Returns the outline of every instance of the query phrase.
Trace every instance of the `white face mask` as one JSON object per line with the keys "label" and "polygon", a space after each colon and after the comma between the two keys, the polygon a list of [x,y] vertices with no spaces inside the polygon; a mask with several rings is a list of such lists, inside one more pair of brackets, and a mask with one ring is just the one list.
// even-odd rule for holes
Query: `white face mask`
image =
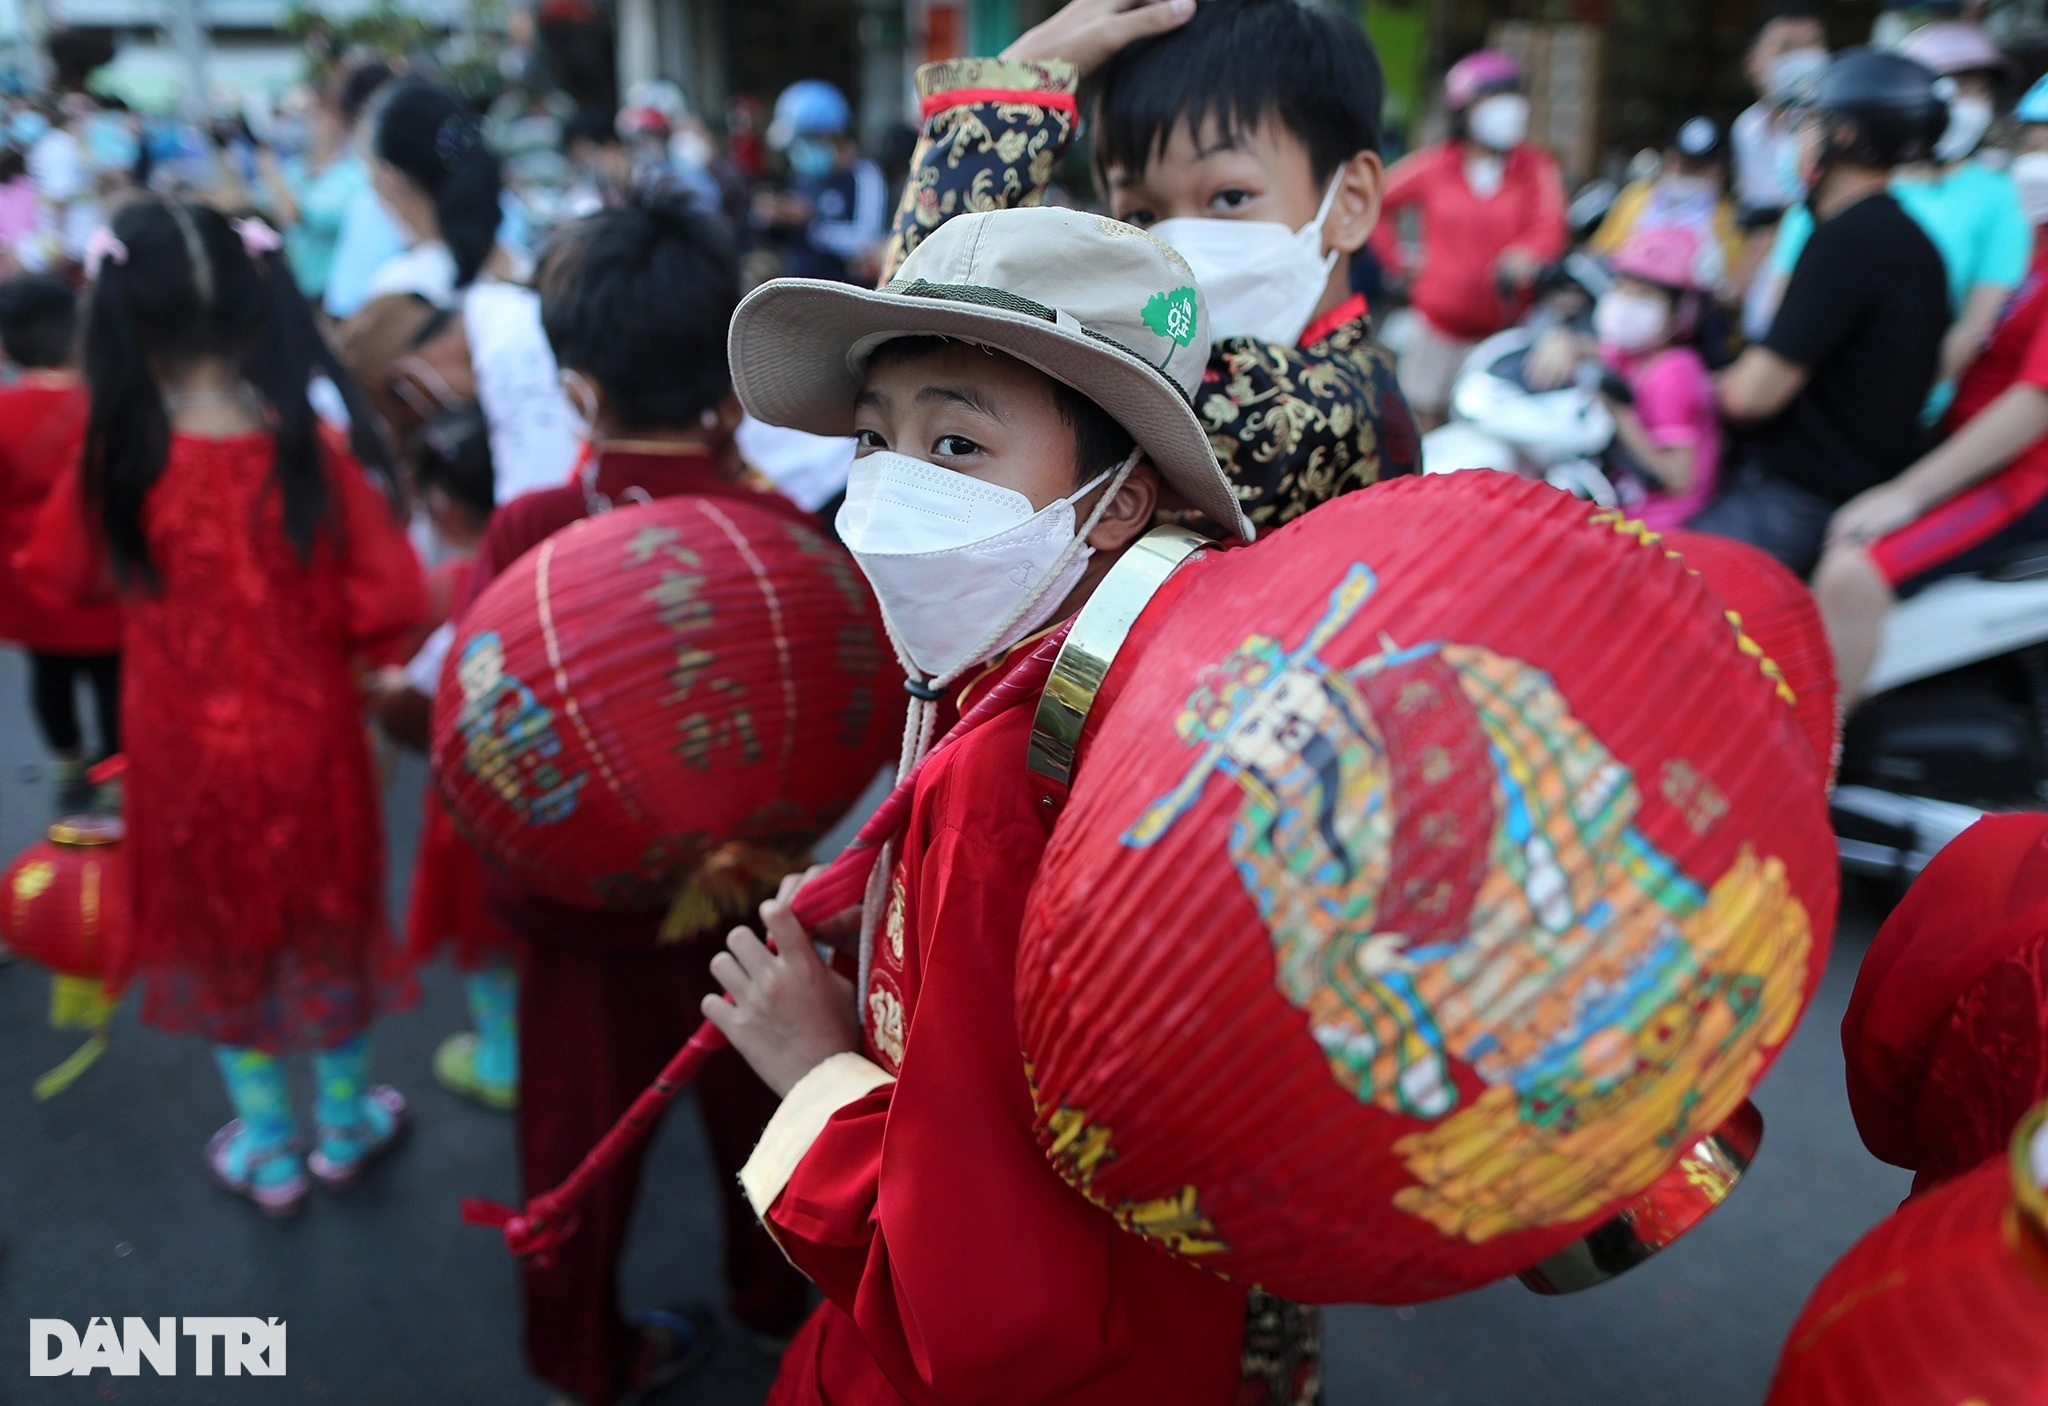
{"label": "white face mask", "polygon": [[1944,134],[1934,147],[1934,157],[1941,162],[1957,162],[1971,154],[1981,143],[1995,119],[1995,110],[1991,102],[1981,97],[1966,96],[1957,98],[1949,104],[1949,124]]}
{"label": "white face mask", "polygon": [[1276,222],[1204,218],[1177,218],[1158,222],[1149,232],[1178,251],[1190,264],[1207,307],[1214,338],[1244,337],[1291,346],[1298,341],[1324,294],[1338,254],[1323,251],[1323,225],[1333,206],[1343,178],[1332,179],[1314,219],[1297,230]]}
{"label": "white face mask", "polygon": [[938,685],[995,655],[1040,626],[1081,580],[1093,550],[1082,538],[1095,522],[1077,531],[1076,503],[1106,479],[1114,479],[1097,510],[1098,519],[1138,456],[1040,510],[1022,493],[885,450],[856,459],[836,521],[837,531],[872,586],[905,671]]}
{"label": "white face mask", "polygon": [[1530,102],[1520,94],[1502,93],[1483,99],[1472,108],[1468,118],[1468,130],[1473,140],[1491,150],[1504,153],[1519,147],[1527,137],[1530,117]]}
{"label": "white face mask", "polygon": [[2030,223],[2037,227],[2048,225],[2048,151],[2028,151],[2014,158],[2009,172],[2018,189],[2021,204]]}
{"label": "white face mask", "polygon": [[1616,291],[1605,294],[1596,305],[1594,316],[1595,332],[1602,345],[1626,353],[1638,353],[1662,345],[1668,334],[1671,312],[1664,299],[1633,293]]}

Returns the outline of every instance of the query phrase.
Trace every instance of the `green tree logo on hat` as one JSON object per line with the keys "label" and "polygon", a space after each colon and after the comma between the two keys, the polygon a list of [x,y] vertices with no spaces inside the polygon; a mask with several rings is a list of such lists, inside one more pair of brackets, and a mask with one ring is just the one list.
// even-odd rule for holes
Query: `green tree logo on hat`
{"label": "green tree logo on hat", "polygon": [[[1141,313],[1143,324],[1158,335],[1182,347],[1190,345],[1195,335],[1197,319],[1197,305],[1195,288],[1185,286],[1168,292],[1164,291],[1153,294]],[[1160,369],[1172,359],[1170,350]]]}

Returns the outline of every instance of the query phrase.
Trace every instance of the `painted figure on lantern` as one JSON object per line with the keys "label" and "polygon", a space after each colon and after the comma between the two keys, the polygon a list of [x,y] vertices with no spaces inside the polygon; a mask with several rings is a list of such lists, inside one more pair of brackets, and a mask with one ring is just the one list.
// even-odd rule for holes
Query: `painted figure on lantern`
{"label": "painted figure on lantern", "polygon": [[[1203,751],[1181,784],[1140,815],[1124,842],[1142,848],[1163,840],[1219,771],[1244,793],[1228,838],[1231,858],[1273,941],[1276,988],[1301,1011],[1336,1080],[1361,1101],[1433,1125],[1397,1145],[1419,1184],[1397,1194],[1402,1208],[1474,1243],[1527,1227],[1569,1223],[1649,1184],[1679,1147],[1735,1111],[1765,1047],[1783,1040],[1797,1012],[1810,935],[1779,861],[1746,852],[1711,885],[1689,876],[1635,824],[1645,800],[1635,775],[1580,721],[1544,671],[1483,648],[1439,641],[1404,647],[1382,635],[1378,652],[1345,669],[1319,657],[1375,591],[1373,572],[1357,564],[1332,592],[1328,611],[1296,650],[1253,636],[1205,675],[1178,721],[1179,737]],[[1696,796],[1712,781],[1680,762]]]}
{"label": "painted figure on lantern", "polygon": [[458,660],[456,675],[464,700],[459,726],[465,741],[464,766],[491,786],[532,824],[555,824],[574,812],[586,776],[564,776],[558,763],[562,750],[552,711],[538,702],[529,684],[506,671],[502,640],[495,631],[487,631],[470,640]]}

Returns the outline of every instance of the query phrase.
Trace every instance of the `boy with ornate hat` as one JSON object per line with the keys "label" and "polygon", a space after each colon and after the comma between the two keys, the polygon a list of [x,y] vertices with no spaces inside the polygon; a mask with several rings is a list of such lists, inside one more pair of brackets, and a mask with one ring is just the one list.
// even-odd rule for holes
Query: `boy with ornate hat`
{"label": "boy with ornate hat", "polygon": [[765,939],[737,929],[711,968],[729,995],[703,1007],[783,1101],[740,1179],[783,1251],[823,1289],[827,1300],[786,1355],[773,1403],[1228,1403],[1238,1391],[1245,1290],[1171,1259],[1071,1192],[1038,1148],[1014,1013],[1014,955],[1026,899],[1051,829],[1038,790],[1025,779],[1032,710],[980,706],[1013,690],[1024,703],[1036,636],[1078,611],[1169,499],[1247,539],[1252,534],[1189,400],[1209,355],[1208,317],[1186,261],[1129,224],[1047,208],[964,215],[932,234],[880,292],[796,279],[764,284],[736,312],[731,341],[736,390],[755,417],[819,434],[855,434],[860,447],[838,527],[876,592],[913,698],[905,772],[959,714],[987,719],[953,737],[916,775],[907,821],[871,877],[858,992],[823,964],[785,901],[763,905]]}

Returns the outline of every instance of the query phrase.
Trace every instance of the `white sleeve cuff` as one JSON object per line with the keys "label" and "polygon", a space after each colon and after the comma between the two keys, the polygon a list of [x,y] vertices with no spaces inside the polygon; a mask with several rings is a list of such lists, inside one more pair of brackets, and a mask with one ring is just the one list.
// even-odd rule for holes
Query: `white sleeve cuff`
{"label": "white sleeve cuff", "polygon": [[763,1220],[830,1118],[839,1110],[893,1080],[891,1075],[859,1054],[845,1052],[827,1058],[802,1077],[785,1096],[739,1176],[744,1191],[756,1214]]}

